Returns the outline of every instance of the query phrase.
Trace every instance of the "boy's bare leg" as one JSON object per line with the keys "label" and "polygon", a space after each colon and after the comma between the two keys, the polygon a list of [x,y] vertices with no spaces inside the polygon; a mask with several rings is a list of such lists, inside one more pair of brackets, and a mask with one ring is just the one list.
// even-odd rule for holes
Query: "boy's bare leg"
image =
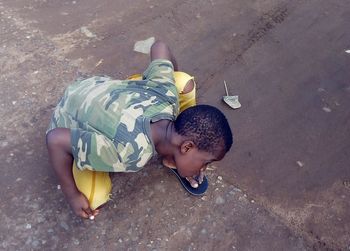
{"label": "boy's bare leg", "polygon": [[178,67],[177,62],[170,49],[164,42],[160,41],[157,41],[152,45],[151,50],[151,61],[158,59],[166,59],[172,62],[172,63],[174,67],[174,71],[178,71]]}
{"label": "boy's bare leg", "polygon": [[98,213],[98,210],[92,210],[87,199],[76,187],[72,172],[72,167],[73,159],[71,150],[70,133],[70,129],[64,128],[56,128],[47,133],[46,139],[48,151],[51,162],[62,188],[64,194],[73,210],[75,214],[84,218],[87,218]]}

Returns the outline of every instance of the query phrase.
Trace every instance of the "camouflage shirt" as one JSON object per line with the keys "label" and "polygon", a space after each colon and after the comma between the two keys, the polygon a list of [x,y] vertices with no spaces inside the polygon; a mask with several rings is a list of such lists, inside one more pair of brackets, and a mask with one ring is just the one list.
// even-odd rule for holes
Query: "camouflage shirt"
{"label": "camouflage shirt", "polygon": [[65,93],[55,110],[48,130],[58,127],[71,128],[71,138],[72,152],[78,168],[110,172],[127,172],[140,170],[156,152],[151,138],[150,123],[163,119],[174,120],[179,111],[178,95],[174,82],[172,62],[165,60],[153,60],[143,75],[143,80],[114,80],[109,77],[94,77],[77,81],[66,89]]}

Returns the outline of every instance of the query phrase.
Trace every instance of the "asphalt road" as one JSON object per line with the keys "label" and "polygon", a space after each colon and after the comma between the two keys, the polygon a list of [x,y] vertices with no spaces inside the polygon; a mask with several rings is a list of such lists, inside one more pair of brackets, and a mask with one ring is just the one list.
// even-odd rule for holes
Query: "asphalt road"
{"label": "asphalt road", "polygon": [[[53,0],[1,0],[0,5],[0,155],[1,161],[0,222],[0,250],[248,250],[350,250],[350,73],[349,69],[350,57],[350,4],[349,0],[257,1],[203,0],[199,1],[151,0],[144,1],[82,0],[69,1]],[[149,56],[133,51],[134,42],[151,37],[165,41],[171,46],[181,69],[194,75],[197,81],[199,103],[215,105],[225,113],[233,127],[235,138],[234,147],[224,160],[214,165],[208,175],[210,188],[203,198],[194,198],[184,192],[174,176],[155,160],[137,174],[119,174],[113,176],[113,199],[94,221],[84,221],[74,216],[65,201],[49,164],[45,146],[45,131],[53,108],[68,84],[81,75],[105,74],[121,79],[144,70],[149,62]],[[227,81],[230,94],[239,96],[242,107],[233,111],[222,102],[224,91],[223,80]]]}

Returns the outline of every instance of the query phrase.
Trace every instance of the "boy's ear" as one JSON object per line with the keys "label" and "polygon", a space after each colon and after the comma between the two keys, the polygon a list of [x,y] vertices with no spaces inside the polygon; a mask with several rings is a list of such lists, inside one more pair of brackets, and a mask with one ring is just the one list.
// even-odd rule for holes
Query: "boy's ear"
{"label": "boy's ear", "polygon": [[193,150],[196,146],[193,141],[185,140],[187,141],[185,141],[181,144],[180,149],[181,153],[184,154],[188,153]]}

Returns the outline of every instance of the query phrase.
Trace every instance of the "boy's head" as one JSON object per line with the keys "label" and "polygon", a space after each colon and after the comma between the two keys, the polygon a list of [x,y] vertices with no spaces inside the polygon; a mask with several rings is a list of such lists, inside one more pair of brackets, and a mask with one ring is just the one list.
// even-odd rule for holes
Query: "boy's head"
{"label": "boy's head", "polygon": [[212,106],[206,105],[198,105],[189,108],[180,113],[174,123],[176,133],[182,136],[183,140],[180,146],[180,151],[174,157],[179,174],[184,177],[191,176],[199,174],[200,169],[205,169],[207,165],[213,161],[221,160],[232,146],[233,140],[231,129],[225,116],[220,110]]}

